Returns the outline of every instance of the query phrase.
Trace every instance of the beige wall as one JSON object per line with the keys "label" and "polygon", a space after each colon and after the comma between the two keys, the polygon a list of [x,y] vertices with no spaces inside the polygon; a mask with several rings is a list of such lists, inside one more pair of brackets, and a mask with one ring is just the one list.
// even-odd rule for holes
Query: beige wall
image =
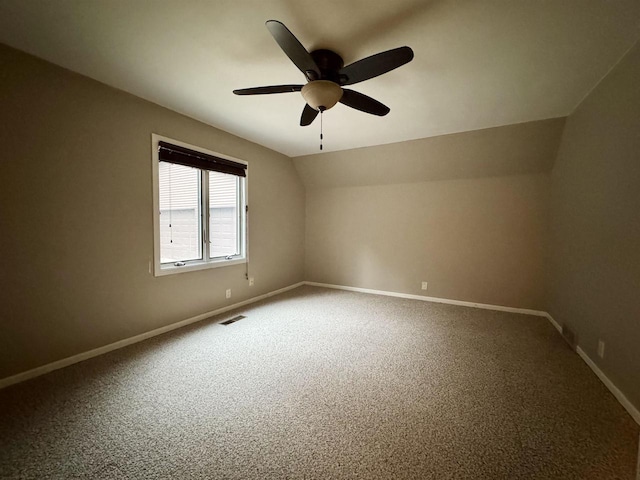
{"label": "beige wall", "polygon": [[[415,183],[410,184],[312,189],[307,192],[306,279],[310,281],[516,307],[538,309],[543,306],[543,273],[544,242],[547,224],[548,176],[544,175],[519,176]],[[421,281],[428,281],[428,291],[421,291]]]}
{"label": "beige wall", "polygon": [[[374,147],[295,158],[294,162],[307,189],[305,277],[311,281],[523,308],[541,309],[544,305],[544,264],[548,217],[549,176],[562,134],[565,119],[551,119]],[[421,290],[421,281],[428,281],[428,291]]]}
{"label": "beige wall", "polygon": [[[582,103],[568,119],[557,161],[552,176],[551,265],[549,279],[549,311],[559,323],[568,325],[576,333],[578,344],[632,402],[640,410],[640,45],[637,45]],[[603,360],[596,355],[598,338],[607,343]]]}
{"label": "beige wall", "polygon": [[[0,378],[129,337],[304,280],[304,188],[289,158],[178,114],[0,45],[0,140],[2,160],[0,171],[1,264]],[[148,271],[153,252],[151,142],[153,132],[248,161],[249,165],[250,237],[250,269],[256,283],[249,288],[242,265],[154,278]],[[225,300],[225,288],[232,288],[233,298]]]}

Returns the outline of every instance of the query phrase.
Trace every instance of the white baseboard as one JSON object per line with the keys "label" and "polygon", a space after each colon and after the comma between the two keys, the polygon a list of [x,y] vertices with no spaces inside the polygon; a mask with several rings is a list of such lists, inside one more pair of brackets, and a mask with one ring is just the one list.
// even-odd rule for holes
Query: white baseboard
{"label": "white baseboard", "polygon": [[545,312],[545,316],[556,329],[558,332],[562,334],[562,328],[555,320],[550,314]]}
{"label": "white baseboard", "polygon": [[128,338],[69,357],[8,377],[0,379],[0,389],[50,372],[112,351],[125,347],[188,325],[223,313],[270,297],[304,285],[303,281],[295,284],[227,306],[208,312],[159,328]]}
{"label": "white baseboard", "polygon": [[[577,353],[609,390],[635,421],[640,426],[640,412],[627,398],[596,364],[579,345],[575,348]],[[545,313],[545,315],[555,328],[562,334],[562,328],[549,313]]]}
{"label": "white baseboard", "polygon": [[585,351],[579,346],[577,346],[576,351],[583,360],[606,386],[627,411],[636,422],[640,425],[640,411],[633,406],[627,398],[605,374],[591,359]]}
{"label": "white baseboard", "polygon": [[339,285],[328,284],[322,283],[305,281],[304,284],[314,286],[365,293],[379,295],[388,296],[411,299],[430,302],[450,304],[455,305],[484,309],[539,316],[548,317],[547,313],[542,311],[504,306],[487,304],[463,301],[443,298],[401,293]]}

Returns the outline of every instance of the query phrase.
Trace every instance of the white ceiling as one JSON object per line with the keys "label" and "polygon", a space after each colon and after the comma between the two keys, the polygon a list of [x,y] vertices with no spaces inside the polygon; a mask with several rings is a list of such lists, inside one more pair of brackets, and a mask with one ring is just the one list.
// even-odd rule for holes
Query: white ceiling
{"label": "white ceiling", "polygon": [[325,151],[343,150],[568,115],[620,59],[640,36],[640,0],[471,0],[465,1],[363,0],[0,0],[0,42],[4,43],[293,157],[318,152],[319,120],[308,127],[298,126],[304,102],[299,93],[258,96],[234,96],[232,89],[277,84],[304,83],[304,77],[279,48],[264,25],[266,19],[282,20],[308,50],[330,48],[342,55],[345,65],[377,52],[408,44],[415,51],[414,61],[394,71],[351,87],[384,103],[392,109],[385,118],[368,115],[339,104],[324,114]]}

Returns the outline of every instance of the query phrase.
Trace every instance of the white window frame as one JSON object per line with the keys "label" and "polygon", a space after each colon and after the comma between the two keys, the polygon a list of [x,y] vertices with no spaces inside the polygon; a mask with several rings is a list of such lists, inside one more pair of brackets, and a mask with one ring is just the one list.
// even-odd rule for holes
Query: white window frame
{"label": "white window frame", "polygon": [[159,214],[160,210],[159,193],[159,142],[162,141],[243,164],[249,164],[245,161],[170,138],[153,133],[151,137],[152,143],[153,230],[154,244],[153,248],[154,256],[154,268],[153,272],[155,277],[174,274],[248,263],[248,227],[247,223],[248,195],[247,189],[248,181],[248,167],[246,171],[246,177],[239,177],[239,220],[240,254],[230,259],[222,258],[209,259],[209,207],[208,182],[204,181],[200,174],[201,186],[200,206],[201,215],[202,259],[184,261],[184,265],[178,266],[174,264],[162,264],[160,252],[160,221]]}

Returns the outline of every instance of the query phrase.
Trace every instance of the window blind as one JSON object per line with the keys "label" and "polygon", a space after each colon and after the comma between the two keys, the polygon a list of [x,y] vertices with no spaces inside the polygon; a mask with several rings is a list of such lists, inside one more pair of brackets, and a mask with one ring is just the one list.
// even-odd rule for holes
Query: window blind
{"label": "window blind", "polygon": [[247,166],[245,164],[222,158],[165,142],[160,141],[158,146],[159,160],[162,161],[206,170],[229,174],[241,177],[246,177],[246,170]]}

